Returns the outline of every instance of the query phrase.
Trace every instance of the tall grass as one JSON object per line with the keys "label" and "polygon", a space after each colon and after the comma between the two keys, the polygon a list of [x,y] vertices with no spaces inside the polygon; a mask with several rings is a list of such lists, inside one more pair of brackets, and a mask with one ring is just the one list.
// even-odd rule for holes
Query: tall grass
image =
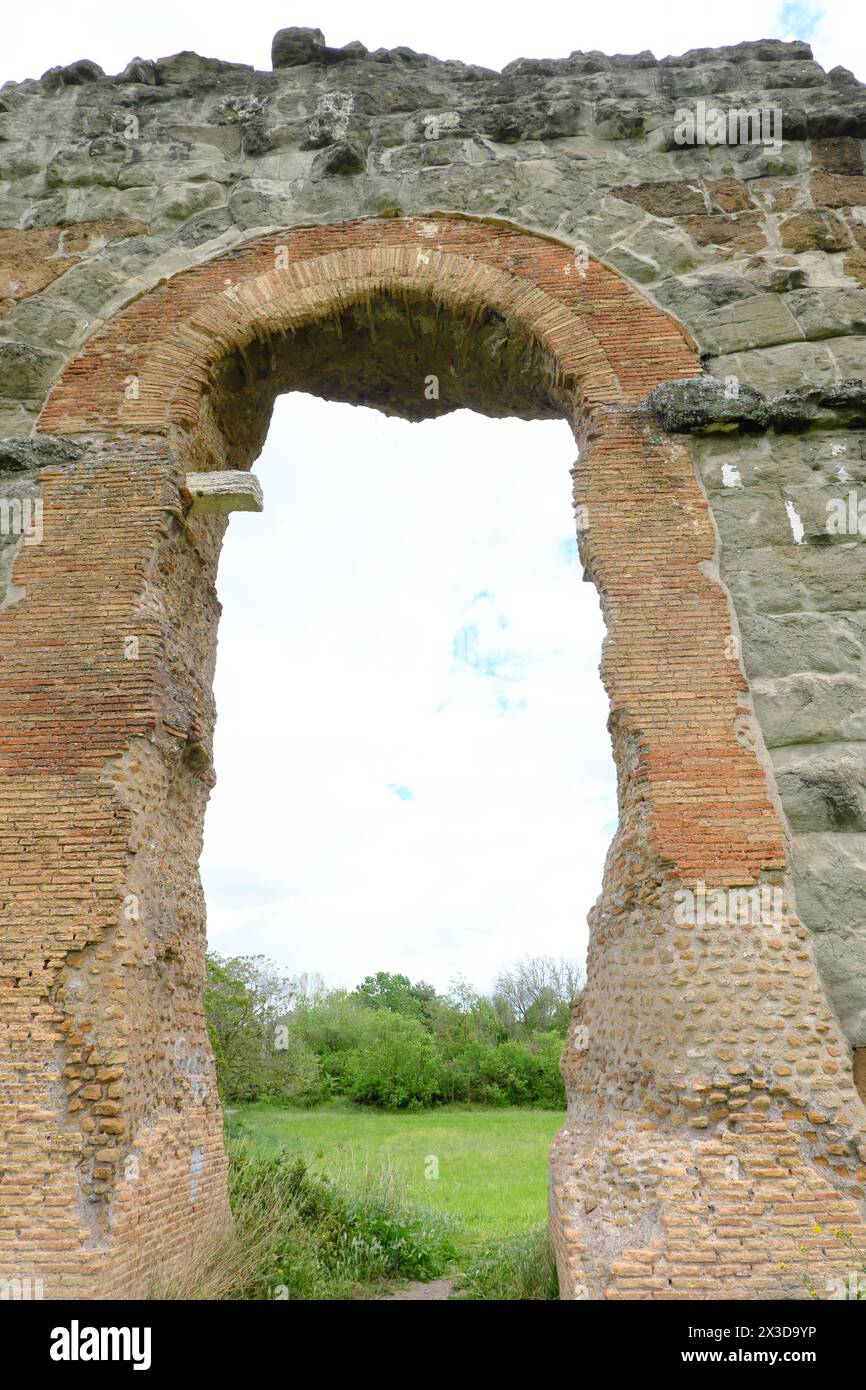
{"label": "tall grass", "polygon": [[521,1301],[558,1300],[559,1291],[556,1267],[546,1228],[542,1225],[521,1233],[488,1243],[474,1257],[462,1275],[458,1290],[458,1297],[474,1300],[510,1300]]}
{"label": "tall grass", "polygon": [[367,1170],[350,1191],[311,1171],[304,1161],[290,1157],[286,1151],[264,1152],[251,1150],[241,1138],[230,1142],[230,1199],[233,1217],[232,1229],[214,1241],[185,1272],[154,1286],[150,1297],[177,1300],[257,1300],[280,1299],[320,1300],[375,1296],[387,1281],[400,1278],[427,1280],[441,1275],[455,1253],[443,1217],[409,1207],[393,1171]]}

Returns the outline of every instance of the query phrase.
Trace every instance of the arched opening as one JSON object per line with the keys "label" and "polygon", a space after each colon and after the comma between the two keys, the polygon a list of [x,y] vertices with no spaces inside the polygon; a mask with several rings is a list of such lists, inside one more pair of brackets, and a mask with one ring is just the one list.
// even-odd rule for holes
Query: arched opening
{"label": "arched opening", "polygon": [[[546,1219],[547,1151],[562,1118],[557,1058],[568,1011],[547,1022],[495,1015],[489,1001],[500,975],[527,957],[584,962],[588,913],[600,890],[605,855],[616,825],[615,781],[606,726],[607,698],[597,674],[603,627],[595,588],[582,582],[570,496],[574,442],[565,421],[494,420],[463,410],[421,424],[293,392],[276,401],[267,442],[254,467],[265,496],[264,512],[233,515],[223,544],[217,586],[222,606],[216,667],[215,787],[208,806],[201,866],[210,950],[223,958],[263,956],[277,975],[318,977],[313,1004],[303,997],[282,1033],[281,1050],[248,1048],[228,1021],[216,1054],[230,1130],[238,1126],[250,1145],[279,1143],[355,1190],[363,1173],[384,1165],[414,1202],[449,1214],[462,1265],[484,1235],[536,1227]],[[398,973],[437,992],[410,1017],[417,1049],[392,1058],[386,1016],[373,1042],[358,1013],[357,986],[380,971]],[[423,1149],[440,1155],[442,1180],[429,1182],[413,1159],[420,1121],[436,1132]],[[484,1180],[493,1143],[498,1151],[496,1179]],[[478,1173],[468,1201],[468,1164]]]}
{"label": "arched opening", "polygon": [[397,970],[444,990],[458,973],[486,991],[500,970],[524,955],[585,958],[587,913],[598,895],[606,851],[616,826],[615,778],[606,730],[607,699],[598,676],[603,626],[595,589],[582,583],[571,503],[572,438],[564,422],[492,421],[463,410],[421,425],[295,393],[278,399],[267,444],[254,468],[265,492],[265,513],[233,517],[222,553],[218,581],[222,610],[215,682],[218,715],[214,751],[218,779],[208,807],[202,865],[211,946],[223,955],[261,953],[280,962],[290,974],[321,971],[330,985],[351,988],[377,969]]}

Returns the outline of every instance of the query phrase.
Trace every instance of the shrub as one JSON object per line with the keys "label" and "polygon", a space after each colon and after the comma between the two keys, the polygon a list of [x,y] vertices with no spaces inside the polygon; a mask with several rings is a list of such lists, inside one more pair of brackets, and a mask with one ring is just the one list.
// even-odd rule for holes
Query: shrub
{"label": "shrub", "polygon": [[224,958],[210,954],[205,1002],[221,1097],[229,1104],[260,1100],[313,1106],[341,1096],[393,1109],[418,1109],[445,1101],[501,1105],[533,1105],[564,1109],[565,1099],[559,1064],[565,1021],[565,987],[577,977],[574,971],[544,959],[524,962],[508,977],[514,1006],[478,994],[464,981],[456,981],[447,996],[420,982],[412,985],[406,976],[381,971],[366,978],[356,991],[329,990],[305,977],[289,980],[274,964],[259,956]]}
{"label": "shrub", "polygon": [[539,1105],[551,1108],[563,1108],[565,1103],[564,1086],[559,1068],[562,1041],[556,1033],[534,1035],[529,1041],[508,1040],[495,1047],[477,1046],[467,1051],[465,1060],[471,1062],[470,1086],[473,1098],[483,1103],[494,1105]]}

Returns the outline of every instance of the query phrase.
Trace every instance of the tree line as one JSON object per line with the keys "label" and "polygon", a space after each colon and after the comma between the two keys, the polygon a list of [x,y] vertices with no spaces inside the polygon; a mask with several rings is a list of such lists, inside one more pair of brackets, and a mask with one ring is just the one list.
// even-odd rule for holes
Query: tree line
{"label": "tree line", "polygon": [[223,957],[212,952],[207,958],[206,1015],[222,1100],[228,1104],[261,1100],[311,1106],[340,1096],[364,1105],[411,1110],[457,1102],[497,1106],[516,1105],[562,1108],[566,1104],[559,1063],[572,1004],[582,988],[582,975],[576,963],[544,957],[526,958],[500,973],[490,994],[476,991],[464,978],[457,978],[443,995],[424,982],[412,983],[407,976],[383,971],[368,976],[353,990],[329,988],[319,975],[288,976],[263,956]]}

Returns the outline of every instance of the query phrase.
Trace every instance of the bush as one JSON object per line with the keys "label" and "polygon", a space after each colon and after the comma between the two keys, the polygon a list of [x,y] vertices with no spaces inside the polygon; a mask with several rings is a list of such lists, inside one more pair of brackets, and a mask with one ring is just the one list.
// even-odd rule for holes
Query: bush
{"label": "bush", "polygon": [[277,1023],[292,996],[292,984],[260,957],[241,957],[225,960],[211,953],[207,958],[207,984],[205,999],[209,1035],[214,1053],[220,1095],[225,1102],[232,1103],[262,1099],[290,1102],[307,1095],[316,1096],[329,1094],[321,1079],[319,1058],[300,1036]]}
{"label": "bush", "polygon": [[536,1105],[554,1109],[565,1107],[564,1086],[559,1068],[562,1040],[555,1032],[533,1036],[529,1041],[508,1040],[494,1046],[471,1044],[450,1061],[451,1070],[459,1077],[459,1089],[462,1094],[478,1103],[500,1106],[519,1105]]}
{"label": "bush", "polygon": [[362,1282],[375,1278],[405,1277],[425,1281],[438,1277],[456,1253],[442,1232],[437,1235],[421,1215],[411,1213],[389,1193],[373,1190],[352,1199],[341,1207],[337,1246],[338,1264],[345,1275]]}
{"label": "bush", "polygon": [[361,1104],[378,1105],[393,1109],[426,1106],[443,1099],[446,1085],[444,1064],[438,1044],[418,1020],[386,1010],[365,1010],[363,1031],[357,1049],[349,1056],[345,1076],[347,1096]]}

